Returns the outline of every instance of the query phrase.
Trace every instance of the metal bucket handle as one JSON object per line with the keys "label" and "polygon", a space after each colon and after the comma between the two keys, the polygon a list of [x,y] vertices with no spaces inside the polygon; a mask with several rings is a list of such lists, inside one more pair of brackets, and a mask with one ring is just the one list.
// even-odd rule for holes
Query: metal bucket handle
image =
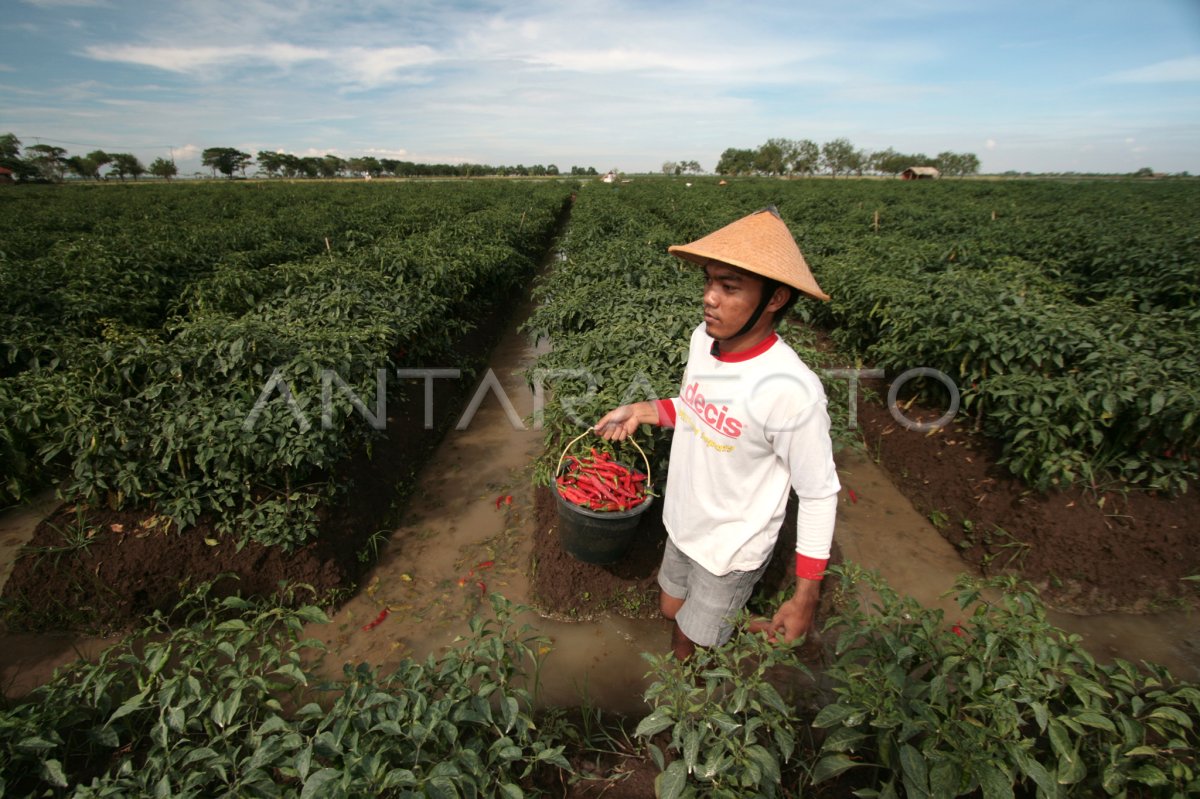
{"label": "metal bucket handle", "polygon": [[[554,473],[556,477],[561,473],[562,466],[566,456],[574,444],[590,433],[594,432],[595,427],[589,427],[588,429],[568,443],[564,449]],[[646,486],[648,490],[653,484],[651,474],[650,463],[646,455],[640,446],[631,435],[626,440],[632,443],[644,460],[646,467]]]}

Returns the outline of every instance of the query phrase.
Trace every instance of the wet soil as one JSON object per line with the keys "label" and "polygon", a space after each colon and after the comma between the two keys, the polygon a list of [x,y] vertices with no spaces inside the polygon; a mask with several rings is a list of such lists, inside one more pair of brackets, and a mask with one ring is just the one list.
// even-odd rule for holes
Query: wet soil
{"label": "wet soil", "polygon": [[[1070,613],[1093,614],[1105,612],[1150,613],[1170,608],[1200,608],[1200,584],[1184,579],[1200,571],[1200,485],[1174,497],[1139,491],[1074,489],[1040,492],[1030,488],[997,464],[999,446],[974,432],[970,421],[960,419],[929,435],[904,428],[882,404],[860,403],[859,421],[869,451],[913,504],[958,551],[964,563],[983,574],[1015,573],[1034,584],[1048,606]],[[942,411],[921,411],[915,408],[904,413],[913,420],[936,418]]]}

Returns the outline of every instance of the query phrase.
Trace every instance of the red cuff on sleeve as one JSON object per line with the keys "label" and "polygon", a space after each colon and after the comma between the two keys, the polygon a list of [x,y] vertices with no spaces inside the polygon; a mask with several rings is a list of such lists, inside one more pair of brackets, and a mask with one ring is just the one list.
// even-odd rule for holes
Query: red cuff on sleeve
{"label": "red cuff on sleeve", "polygon": [[674,428],[676,423],[676,412],[673,400],[669,399],[660,399],[656,401],[658,413],[658,425],[663,427]]}
{"label": "red cuff on sleeve", "polygon": [[828,559],[821,559],[813,558],[797,553],[796,556],[796,575],[800,578],[819,581],[823,579],[823,573],[828,563]]}

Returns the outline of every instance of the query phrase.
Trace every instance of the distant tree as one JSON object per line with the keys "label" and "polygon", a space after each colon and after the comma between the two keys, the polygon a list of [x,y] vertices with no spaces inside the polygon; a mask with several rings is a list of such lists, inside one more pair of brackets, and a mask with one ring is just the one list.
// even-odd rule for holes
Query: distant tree
{"label": "distant tree", "polygon": [[550,176],[555,176],[559,175],[559,171],[558,167],[554,164],[549,164],[546,168],[546,174]]}
{"label": "distant tree", "polygon": [[261,150],[255,156],[260,169],[266,172],[269,177],[274,177],[282,173],[286,164],[287,154],[273,151]]}
{"label": "distant tree", "polygon": [[112,161],[112,156],[101,150],[96,150],[84,156],[71,156],[65,160],[65,166],[73,173],[82,178],[100,180],[100,169]]}
{"label": "distant tree", "polygon": [[869,155],[863,150],[852,147],[848,155],[845,166],[848,172],[852,172],[858,176],[862,176],[869,164]]}
{"label": "distant tree", "polygon": [[25,149],[26,160],[35,168],[36,174],[44,180],[57,182],[62,180],[66,166],[65,158],[67,151],[63,148],[51,145],[41,144],[36,144]]}
{"label": "distant tree", "polygon": [[874,170],[882,174],[897,175],[910,166],[914,165],[911,156],[896,152],[893,148],[889,147],[885,150],[872,153],[872,165]]}
{"label": "distant tree", "polygon": [[679,163],[674,161],[664,161],[661,167],[661,170],[664,175],[678,175],[681,171]]}
{"label": "distant tree", "polygon": [[793,140],[785,138],[770,138],[756,151],[755,164],[756,170],[770,175],[791,175],[794,170],[799,147],[799,143]]}
{"label": "distant tree", "polygon": [[201,163],[212,171],[213,177],[218,170],[227,177],[232,178],[234,172],[239,171],[243,172],[248,165],[253,162],[253,158],[248,154],[233,148],[207,148],[202,153]]}
{"label": "distant tree", "polygon": [[150,165],[149,173],[154,176],[169,180],[177,175],[178,172],[177,167],[173,160],[168,160],[158,156]]}
{"label": "distant tree", "polygon": [[803,139],[794,143],[794,152],[790,166],[791,172],[811,176],[819,170],[821,154],[820,148],[813,140]]}
{"label": "distant tree", "polygon": [[683,172],[690,174],[702,174],[704,170],[698,161],[692,160],[680,161],[680,166]]}
{"label": "distant tree", "polygon": [[748,149],[728,148],[722,153],[716,168],[716,173],[722,175],[741,175],[752,174],[755,169],[755,151]]}
{"label": "distant tree", "polygon": [[857,151],[846,138],[838,138],[824,144],[821,151],[822,163],[833,177],[851,168]]}
{"label": "distant tree", "polygon": [[1133,177],[1141,178],[1150,177],[1154,176],[1154,170],[1149,167],[1143,167],[1133,173]]}
{"label": "distant tree", "polygon": [[137,177],[146,172],[145,167],[136,156],[126,153],[116,153],[112,155],[111,172],[123,181],[126,176],[131,176],[136,182]]}
{"label": "distant tree", "polygon": [[99,179],[98,171],[99,167],[94,163],[90,163],[85,156],[70,156],[64,162],[66,169],[71,173],[83,179]]}
{"label": "distant tree", "polygon": [[322,173],[323,165],[323,159],[315,156],[307,156],[298,159],[295,165],[296,175],[311,178],[319,177]]}
{"label": "distant tree", "polygon": [[347,169],[347,162],[339,156],[331,154],[327,154],[320,159],[319,173],[321,177],[330,178],[339,176]]}
{"label": "distant tree", "polygon": [[374,157],[368,156],[366,157],[351,158],[347,163],[347,167],[349,171],[357,174],[365,174],[373,177],[377,177],[383,173],[383,167],[380,161]]}
{"label": "distant tree", "polygon": [[755,150],[752,162],[754,171],[766,175],[782,175],[785,171],[788,158],[786,154],[787,140],[783,139],[771,139]]}
{"label": "distant tree", "polygon": [[21,141],[12,132],[0,135],[0,164],[8,168],[14,168],[9,164],[14,163],[20,159]]}
{"label": "distant tree", "polygon": [[956,153],[947,151],[938,154],[933,161],[933,165],[944,175],[963,176],[977,173],[979,168],[979,161],[976,155],[972,153]]}

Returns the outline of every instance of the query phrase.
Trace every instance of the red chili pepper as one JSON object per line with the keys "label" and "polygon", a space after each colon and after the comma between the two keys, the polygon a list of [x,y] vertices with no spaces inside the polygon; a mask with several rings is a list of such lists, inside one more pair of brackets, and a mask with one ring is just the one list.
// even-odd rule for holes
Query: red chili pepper
{"label": "red chili pepper", "polygon": [[494,564],[494,560],[488,560],[477,564],[475,568],[481,571],[492,568]]}
{"label": "red chili pepper", "polygon": [[481,581],[477,581],[476,584],[480,590],[481,596],[486,595],[486,584]]}
{"label": "red chili pepper", "polygon": [[389,613],[388,608],[383,608],[375,619],[362,627],[362,631],[369,631],[373,629],[383,622],[387,617]]}
{"label": "red chili pepper", "polygon": [[852,503],[857,503],[858,498],[856,494],[853,489],[848,489],[848,494],[850,499]]}

